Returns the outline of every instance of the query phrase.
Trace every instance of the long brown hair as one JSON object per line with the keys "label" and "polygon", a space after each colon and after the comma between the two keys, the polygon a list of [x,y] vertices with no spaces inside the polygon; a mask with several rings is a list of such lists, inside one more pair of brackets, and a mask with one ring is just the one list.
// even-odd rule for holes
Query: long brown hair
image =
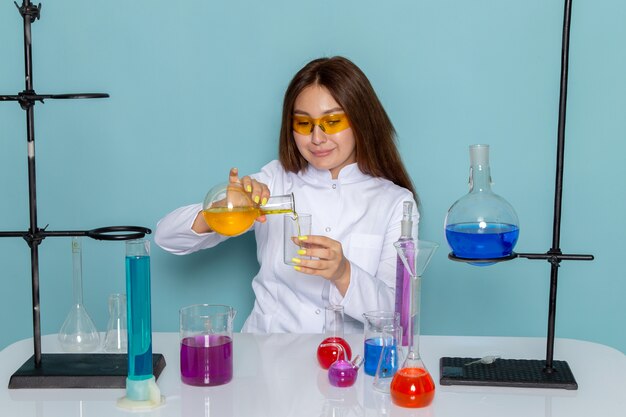
{"label": "long brown hair", "polygon": [[356,158],[359,169],[363,172],[372,176],[385,178],[400,186],[411,190],[417,203],[418,198],[412,182],[406,170],[396,145],[396,132],[387,114],[365,74],[351,61],[343,57],[337,56],[329,58],[321,58],[311,61],[298,72],[291,81],[285,93],[283,105],[282,120],[279,142],[279,159],[285,170],[296,173],[307,168],[308,163],[299,152],[295,143],[291,122],[295,100],[304,89],[311,85],[319,85],[325,87],[342,108],[348,117],[356,141]]}

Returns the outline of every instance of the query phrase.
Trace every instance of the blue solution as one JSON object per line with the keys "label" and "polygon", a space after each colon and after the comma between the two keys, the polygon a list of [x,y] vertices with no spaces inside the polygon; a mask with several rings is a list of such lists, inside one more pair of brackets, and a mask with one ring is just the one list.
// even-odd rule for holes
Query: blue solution
{"label": "blue solution", "polygon": [[[379,337],[365,340],[364,347],[364,354],[365,358],[364,363],[364,372],[369,375],[374,376],[376,373],[383,348],[383,339]],[[395,345],[386,348],[384,353],[383,364],[380,377],[389,377],[393,376],[396,370],[399,369],[397,350]]]}
{"label": "blue solution", "polygon": [[153,377],[152,355],[150,285],[150,256],[126,256],[126,276],[128,331],[128,378],[132,380],[144,380]]}
{"label": "blue solution", "polygon": [[486,223],[486,226],[481,228],[478,223],[459,223],[446,226],[446,238],[455,256],[468,259],[489,259],[505,257],[511,255],[519,236],[519,228],[514,225],[502,223]]}

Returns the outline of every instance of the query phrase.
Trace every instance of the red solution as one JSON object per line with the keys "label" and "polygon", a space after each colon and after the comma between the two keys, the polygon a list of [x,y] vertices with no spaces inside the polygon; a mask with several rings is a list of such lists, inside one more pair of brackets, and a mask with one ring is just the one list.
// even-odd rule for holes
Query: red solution
{"label": "red solution", "polygon": [[337,337],[328,337],[321,342],[317,351],[317,358],[320,365],[323,369],[328,369],[332,363],[341,358],[339,351],[342,349],[336,345],[339,344],[343,349],[344,355],[343,359],[348,361],[352,359],[352,354],[350,346],[343,338]]}
{"label": "red solution", "polygon": [[435,392],[435,385],[428,371],[421,368],[403,368],[398,371],[391,382],[390,389],[390,393],[393,403],[401,407],[414,408],[419,408],[428,406],[433,400]]}
{"label": "red solution", "polygon": [[180,358],[181,380],[186,384],[200,386],[211,386],[224,384],[228,382],[232,379],[233,373],[232,339],[230,337],[221,335],[199,335],[199,336],[184,338],[181,342]]}

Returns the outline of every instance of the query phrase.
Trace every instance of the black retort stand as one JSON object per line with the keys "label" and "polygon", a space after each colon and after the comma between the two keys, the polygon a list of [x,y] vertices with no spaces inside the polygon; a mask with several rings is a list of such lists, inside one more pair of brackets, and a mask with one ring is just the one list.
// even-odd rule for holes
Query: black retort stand
{"label": "black retort stand", "polygon": [[560,240],[565,132],[569,45],[572,0],[565,0],[562,40],[559,112],[558,125],[556,173],[552,248],[546,253],[516,253],[504,258],[475,260],[456,257],[451,253],[449,259],[462,262],[482,263],[490,263],[506,261],[518,258],[525,258],[533,260],[547,260],[551,265],[548,322],[546,360],[498,359],[493,363],[485,364],[478,362],[466,367],[469,362],[477,361],[477,358],[444,357],[440,359],[440,385],[451,385],[507,386],[512,387],[577,389],[578,385],[566,361],[553,361],[554,347],[558,270],[561,260],[582,260],[589,261],[594,259],[593,255],[581,254],[563,254],[560,248]]}
{"label": "black retort stand", "polygon": [[[111,241],[138,239],[152,232],[148,228],[136,226],[115,226],[79,231],[49,231],[38,227],[37,220],[35,155],[34,106],[37,101],[42,103],[48,99],[77,99],[108,98],[109,94],[97,93],[63,94],[37,94],[33,87],[32,64],[31,24],[40,18],[41,4],[35,6],[28,0],[23,0],[22,5],[15,4],[23,18],[25,71],[25,90],[15,95],[0,95],[0,101],[17,101],[26,113],[28,164],[29,208],[30,228],[26,231],[0,231],[0,237],[22,237],[30,247],[31,261],[34,355],[23,364],[10,378],[9,388],[124,388],[127,374],[127,354],[41,354],[41,343],[39,277],[39,246],[46,237],[63,237],[84,236],[98,240]],[[153,354],[153,364],[154,374],[157,379],[166,364],[162,354]]]}

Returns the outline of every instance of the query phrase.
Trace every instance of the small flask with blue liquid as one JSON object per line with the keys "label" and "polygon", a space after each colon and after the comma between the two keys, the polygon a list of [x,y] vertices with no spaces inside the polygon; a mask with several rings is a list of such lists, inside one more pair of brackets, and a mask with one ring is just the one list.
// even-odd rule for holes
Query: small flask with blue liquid
{"label": "small flask with blue liquid", "polygon": [[512,206],[503,198],[492,191],[492,185],[489,161],[489,145],[470,145],[470,166],[469,193],[455,202],[448,211],[445,222],[445,230],[447,242],[452,250],[452,255],[459,260],[467,261],[471,264],[483,266],[492,264],[498,259],[514,256],[513,251],[519,236],[519,223],[517,215]]}

